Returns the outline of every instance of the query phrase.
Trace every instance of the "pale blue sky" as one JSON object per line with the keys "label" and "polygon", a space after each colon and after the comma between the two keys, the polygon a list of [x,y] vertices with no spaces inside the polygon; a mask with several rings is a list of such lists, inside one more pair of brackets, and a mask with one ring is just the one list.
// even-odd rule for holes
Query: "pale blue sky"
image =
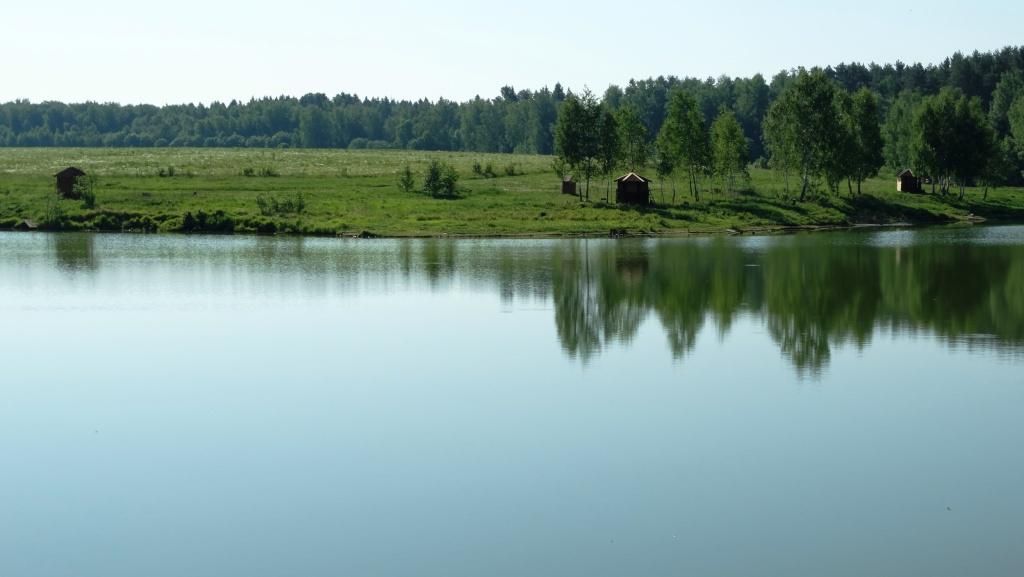
{"label": "pale blue sky", "polygon": [[535,89],[558,82],[577,89],[587,85],[599,94],[610,84],[651,76],[748,76],[761,71],[767,78],[782,69],[847,62],[938,62],[955,51],[991,50],[1024,42],[1024,2],[999,0],[913,2],[866,0],[839,5],[801,0],[706,2],[636,0],[632,2],[519,0],[498,5],[462,0],[367,2],[312,0],[234,3],[192,0],[155,4],[124,0],[6,2],[0,14],[0,102],[12,99],[167,103],[242,100],[267,95],[345,92],[396,98],[444,97],[457,100],[496,95],[503,84]]}

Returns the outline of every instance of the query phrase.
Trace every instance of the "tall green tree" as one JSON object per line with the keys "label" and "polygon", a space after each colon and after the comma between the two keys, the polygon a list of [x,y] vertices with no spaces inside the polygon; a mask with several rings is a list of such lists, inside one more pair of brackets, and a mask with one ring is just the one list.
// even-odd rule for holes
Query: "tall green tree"
{"label": "tall green tree", "polygon": [[300,119],[300,134],[302,145],[308,148],[327,148],[333,146],[333,126],[332,119],[322,107],[310,105],[304,108]]}
{"label": "tall green tree", "polygon": [[619,138],[619,130],[615,114],[606,107],[602,106],[599,127],[599,151],[598,156],[601,173],[606,177],[606,202],[610,201],[610,182],[612,174],[619,163],[620,159],[621,146]]}
{"label": "tall green tree", "polygon": [[711,126],[711,145],[714,173],[722,179],[724,190],[729,193],[734,192],[737,177],[746,176],[746,167],[748,156],[748,145],[741,126],[734,113],[728,110],[722,110]]}
{"label": "tall green tree", "polygon": [[654,164],[655,171],[660,184],[661,196],[661,201],[665,203],[665,196],[664,185],[667,180],[671,180],[672,192],[672,197],[671,201],[674,205],[676,198],[676,183],[674,177],[675,166],[675,159],[663,148],[665,145],[660,137],[652,148],[652,160]]}
{"label": "tall green tree", "polygon": [[995,188],[1012,183],[1020,179],[1020,168],[1017,153],[1010,138],[1003,138],[994,148],[988,159],[980,178],[982,184],[984,188],[984,198],[987,199],[989,188]]}
{"label": "tall green tree", "polygon": [[750,146],[751,160],[763,156],[764,152],[762,141],[762,124],[770,102],[769,88],[761,74],[756,74],[749,79],[737,79],[736,85],[734,109]]}
{"label": "tall green tree", "polygon": [[778,100],[768,111],[763,122],[763,135],[765,151],[769,154],[769,166],[774,170],[782,172],[786,196],[790,195],[790,174],[800,168],[800,153],[796,133],[796,126],[790,119],[793,113],[789,109],[792,105],[791,101]]}
{"label": "tall green tree", "polygon": [[1009,118],[1009,110],[1015,100],[1019,97],[1024,96],[1024,72],[1017,70],[1003,74],[992,95],[989,111],[989,117],[990,123],[997,137],[1003,137],[1010,133]]}
{"label": "tall green tree", "polygon": [[774,149],[782,153],[798,172],[801,180],[800,201],[805,200],[815,181],[826,173],[830,162],[834,161],[837,144],[837,136],[843,133],[835,107],[836,88],[823,72],[817,69],[810,71],[800,69],[795,79],[770,108],[768,121],[765,127],[767,140]]}
{"label": "tall green tree", "polygon": [[864,180],[876,176],[884,161],[882,153],[883,141],[879,124],[878,101],[873,92],[866,88],[862,88],[853,95],[847,123],[851,143],[848,175],[857,183],[857,193],[861,194],[861,185]]}
{"label": "tall green tree", "polygon": [[589,90],[578,96],[570,92],[561,106],[556,126],[556,155],[566,163],[574,173],[585,178],[585,191],[580,189],[580,199],[589,199],[589,189],[590,181],[597,172],[601,145],[600,140],[601,106]]}
{"label": "tall green tree", "polygon": [[838,86],[835,91],[834,112],[838,121],[838,128],[828,146],[825,167],[825,176],[830,191],[838,193],[840,183],[845,179],[852,197],[852,181],[856,163],[857,149],[854,132],[853,100],[850,94]]}
{"label": "tall green tree", "polygon": [[994,147],[993,133],[983,112],[979,99],[967,97],[956,89],[945,88],[937,95],[924,99],[915,117],[915,155],[918,165],[931,173],[934,181],[937,177],[941,183],[941,191],[946,194],[954,182],[959,185],[961,198],[968,182],[980,175],[984,170]]}
{"label": "tall green tree", "polygon": [[1007,117],[1010,130],[1010,134],[1020,155],[1024,156],[1024,93],[1015,99],[1008,111]]}
{"label": "tall green tree", "polygon": [[911,167],[913,163],[913,145],[914,135],[913,124],[916,110],[920,103],[922,97],[919,93],[911,91],[902,91],[890,106],[882,130],[883,144],[883,156],[888,167],[896,171],[900,171]]}
{"label": "tall green tree", "polygon": [[[570,92],[560,106],[555,131],[555,143],[556,167],[567,167],[569,172],[578,180],[581,173],[580,167],[584,161],[584,141],[587,136],[585,128],[585,112],[582,104],[577,96]],[[581,187],[577,189],[580,200],[584,197]]]}
{"label": "tall green tree", "polygon": [[635,108],[631,105],[620,108],[616,113],[616,119],[619,131],[619,139],[621,146],[623,162],[631,172],[636,172],[646,165],[650,153],[646,128],[643,124]]}
{"label": "tall green tree", "polygon": [[670,96],[665,119],[658,136],[659,148],[673,160],[673,166],[684,167],[688,174],[689,189],[694,199],[699,201],[700,197],[698,182],[701,171],[706,166],[709,154],[708,138],[703,116],[698,108],[696,99],[688,93],[677,89]]}
{"label": "tall green tree", "polygon": [[963,97],[958,101],[956,130],[958,154],[954,166],[954,174],[959,185],[959,197],[964,198],[966,186],[973,180],[982,175],[996,151],[996,144],[994,133],[982,108],[981,101],[978,97]]}
{"label": "tall green tree", "polygon": [[[941,176],[949,173],[952,161],[949,157],[949,147],[947,143],[952,142],[949,119],[954,115],[952,99],[948,98],[941,100],[929,97],[922,101],[915,113],[913,124],[913,158],[915,167],[929,175],[932,183],[932,192],[935,192],[936,184]],[[945,182],[942,189],[945,193]]]}

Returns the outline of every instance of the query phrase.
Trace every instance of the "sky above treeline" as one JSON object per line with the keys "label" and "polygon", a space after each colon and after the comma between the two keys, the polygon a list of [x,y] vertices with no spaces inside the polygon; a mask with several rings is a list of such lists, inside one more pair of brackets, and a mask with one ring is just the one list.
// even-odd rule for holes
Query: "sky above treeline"
{"label": "sky above treeline", "polygon": [[519,0],[505,3],[460,0],[363,2],[320,0],[232,3],[204,0],[151,3],[123,0],[6,2],[0,22],[0,102],[15,99],[165,104],[241,100],[265,96],[346,93],[398,99],[443,98],[460,101],[497,95],[502,85],[534,89],[559,83],[577,90],[587,86],[600,95],[609,84],[626,85],[630,79],[672,75],[699,77],[773,75],[783,69],[850,63],[938,63],[955,52],[990,51],[1024,42],[1024,2],[1017,0],[933,1],[866,0],[837,4],[806,0],[704,2],[636,0],[632,2]]}

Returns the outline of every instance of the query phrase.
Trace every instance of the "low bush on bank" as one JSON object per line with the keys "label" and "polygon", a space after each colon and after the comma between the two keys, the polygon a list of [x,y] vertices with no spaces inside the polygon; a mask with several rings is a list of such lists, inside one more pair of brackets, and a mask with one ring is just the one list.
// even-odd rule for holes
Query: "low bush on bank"
{"label": "low bush on bank", "polygon": [[453,198],[457,196],[457,183],[459,179],[459,174],[453,166],[447,163],[433,159],[428,167],[426,175],[424,179],[423,191],[424,193],[437,198]]}
{"label": "low bush on bank", "polygon": [[151,216],[134,213],[114,212],[101,212],[81,221],[84,228],[103,231],[138,232],[152,233],[160,230],[161,221]]}
{"label": "low bush on bank", "polygon": [[272,167],[264,167],[258,168],[250,167],[246,167],[242,169],[241,175],[245,177],[276,177],[280,176],[280,173]]}
{"label": "low bush on bank", "polygon": [[300,192],[292,199],[280,200],[273,196],[267,196],[259,195],[256,199],[257,206],[261,215],[266,216],[272,216],[298,214],[302,214],[306,208],[306,203],[304,195]]}
{"label": "low bush on bank", "polygon": [[479,161],[473,162],[472,170],[475,175],[485,178],[494,178],[497,176],[492,163],[488,162],[482,166]]}
{"label": "low bush on bank", "polygon": [[204,211],[200,210],[194,216],[192,212],[186,212],[183,217],[180,231],[187,233],[232,233],[235,229],[235,220],[221,209],[209,214]]}

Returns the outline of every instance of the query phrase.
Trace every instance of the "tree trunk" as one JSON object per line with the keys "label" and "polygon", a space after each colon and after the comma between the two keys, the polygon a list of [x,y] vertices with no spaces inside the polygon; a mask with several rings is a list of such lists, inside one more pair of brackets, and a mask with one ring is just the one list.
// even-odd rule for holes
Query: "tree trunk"
{"label": "tree trunk", "polygon": [[[851,178],[847,177],[848,190],[849,194],[852,198],[853,194],[852,183]],[[858,188],[859,186],[859,181],[858,183]]]}

